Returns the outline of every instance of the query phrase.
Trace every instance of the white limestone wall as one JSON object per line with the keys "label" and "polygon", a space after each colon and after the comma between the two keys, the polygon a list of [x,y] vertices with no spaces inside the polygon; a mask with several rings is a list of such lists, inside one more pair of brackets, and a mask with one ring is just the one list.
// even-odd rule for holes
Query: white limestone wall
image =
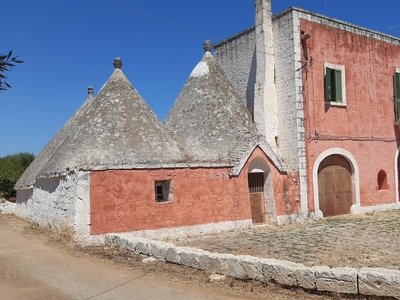
{"label": "white limestone wall", "polygon": [[24,190],[18,190],[15,211],[15,215],[39,224],[41,226],[50,228],[56,231],[60,231],[64,233],[79,236],[81,240],[89,238],[90,214],[90,172],[78,172],[62,176],[50,178],[38,178],[33,188]]}
{"label": "white limestone wall", "polygon": [[251,112],[253,112],[254,93],[255,75],[256,66],[255,63],[255,35],[254,26],[220,43],[214,45],[214,56],[217,62],[221,67],[230,81],[237,90]]}
{"label": "white limestone wall", "polygon": [[278,122],[278,138],[277,145],[279,154],[286,163],[289,171],[299,171],[300,182],[301,210],[302,215],[308,214],[307,196],[306,151],[306,140],[304,124],[304,114],[302,89],[302,71],[300,33],[300,21],[297,11],[288,10],[281,14],[274,17],[273,22],[274,40],[275,62],[276,71],[275,78],[277,98]]}
{"label": "white limestone wall", "polygon": [[60,230],[69,230],[73,229],[74,221],[74,203],[76,191],[76,174],[52,178],[41,178],[37,179],[33,189],[17,191],[17,196],[15,214],[20,217],[37,223],[42,226]]}
{"label": "white limestone wall", "polygon": [[273,25],[276,60],[276,86],[278,113],[278,137],[279,153],[286,163],[291,172],[298,169],[298,162],[297,127],[297,108],[298,94],[300,91],[296,90],[296,85],[295,80],[301,75],[301,71],[296,71],[295,53],[300,51],[299,47],[294,44],[294,36],[293,15],[289,12],[286,14],[274,19]]}
{"label": "white limestone wall", "polygon": [[90,172],[82,172],[82,171],[77,174],[76,190],[76,194],[74,204],[75,204],[74,209],[75,213],[74,226],[75,232],[74,237],[74,241],[79,244],[83,246],[94,245],[99,245],[104,244],[105,235],[90,235]]}
{"label": "white limestone wall", "polygon": [[278,124],[278,117],[275,78],[275,47],[273,37],[271,2],[270,0],[255,0],[256,12],[256,19],[255,23],[256,39],[256,78],[254,98],[254,120],[258,129],[265,137],[267,142],[275,152],[277,150]]}

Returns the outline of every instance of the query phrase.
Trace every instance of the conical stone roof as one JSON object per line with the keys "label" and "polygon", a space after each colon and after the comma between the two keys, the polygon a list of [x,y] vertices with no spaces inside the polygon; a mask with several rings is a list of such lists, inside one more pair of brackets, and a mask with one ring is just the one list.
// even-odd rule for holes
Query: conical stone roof
{"label": "conical stone roof", "polygon": [[170,136],[161,122],[121,71],[122,61],[118,58],[114,60],[115,70],[94,100],[91,96],[46,146],[16,184],[16,189],[25,188],[34,183],[36,177],[48,177],[63,173],[68,170],[79,169],[89,170],[120,169],[151,167],[177,163],[182,161],[182,156],[177,144]]}
{"label": "conical stone roof", "polygon": [[211,43],[207,41],[204,47],[205,53],[202,59],[193,70],[165,120],[165,126],[185,152],[189,161],[198,162],[208,162],[235,163],[239,161],[248,150],[264,140],[259,133],[246,106],[243,101],[210,52],[211,48]]}
{"label": "conical stone roof", "polygon": [[37,176],[43,168],[47,161],[63,142],[67,139],[71,132],[71,129],[82,114],[90,104],[95,99],[93,93],[93,88],[89,86],[88,91],[88,97],[79,110],[77,110],[74,114],[63,126],[47,144],[32,162],[15,185],[15,189],[24,189],[34,184]]}

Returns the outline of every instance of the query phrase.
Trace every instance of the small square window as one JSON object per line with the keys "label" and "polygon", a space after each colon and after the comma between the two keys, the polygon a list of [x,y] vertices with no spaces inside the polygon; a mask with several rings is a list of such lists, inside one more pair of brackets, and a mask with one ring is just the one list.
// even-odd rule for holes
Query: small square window
{"label": "small square window", "polygon": [[344,66],[335,64],[326,63],[324,64],[325,70],[325,102],[332,105],[346,105],[346,101],[345,78],[345,70]]}
{"label": "small square window", "polygon": [[164,180],[160,181],[155,181],[155,201],[158,202],[168,202],[173,201],[173,197],[171,180]]}

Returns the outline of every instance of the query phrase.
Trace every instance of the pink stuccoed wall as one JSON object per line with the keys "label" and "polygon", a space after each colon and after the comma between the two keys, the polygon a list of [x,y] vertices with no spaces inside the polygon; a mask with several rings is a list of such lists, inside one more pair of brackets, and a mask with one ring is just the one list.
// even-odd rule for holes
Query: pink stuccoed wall
{"label": "pink stuccoed wall", "polygon": [[[307,42],[309,61],[313,63],[303,70],[303,86],[304,106],[307,147],[308,181],[308,203],[310,212],[314,210],[314,202],[312,172],[315,161],[324,150],[331,148],[342,148],[350,152],[354,157],[359,167],[360,193],[361,206],[370,206],[380,204],[396,203],[395,174],[395,158],[399,144],[400,131],[398,126],[394,126],[393,77],[395,70],[400,67],[400,46],[364,36],[301,19],[301,30],[313,36]],[[346,84],[346,106],[326,105],[324,101],[324,62],[345,66]],[[380,170],[384,170],[387,176],[388,190],[377,190],[377,178]],[[320,139],[317,138],[315,132],[318,132]]]}
{"label": "pink stuccoed wall", "polygon": [[[168,228],[191,225],[195,225],[219,222],[251,219],[250,203],[247,179],[248,165],[254,158],[259,157],[265,159],[271,171],[278,215],[294,213],[299,209],[298,173],[281,174],[260,149],[256,148],[248,160],[240,175],[236,177],[230,177],[231,168],[193,168],[142,170],[118,170],[96,171],[91,172],[90,188],[91,234],[102,234],[110,232],[124,232],[153,229]],[[154,182],[160,180],[172,180],[174,200],[170,202],[156,203],[154,192]]]}

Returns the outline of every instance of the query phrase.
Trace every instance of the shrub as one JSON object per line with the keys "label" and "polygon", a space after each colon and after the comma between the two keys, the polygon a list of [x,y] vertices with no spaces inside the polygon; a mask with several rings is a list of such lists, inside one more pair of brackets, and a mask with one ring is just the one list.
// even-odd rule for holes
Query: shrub
{"label": "shrub", "polygon": [[7,199],[16,195],[16,191],[14,190],[14,186],[23,173],[33,160],[35,157],[32,153],[22,152],[21,153],[10,155],[0,158],[0,193]]}

